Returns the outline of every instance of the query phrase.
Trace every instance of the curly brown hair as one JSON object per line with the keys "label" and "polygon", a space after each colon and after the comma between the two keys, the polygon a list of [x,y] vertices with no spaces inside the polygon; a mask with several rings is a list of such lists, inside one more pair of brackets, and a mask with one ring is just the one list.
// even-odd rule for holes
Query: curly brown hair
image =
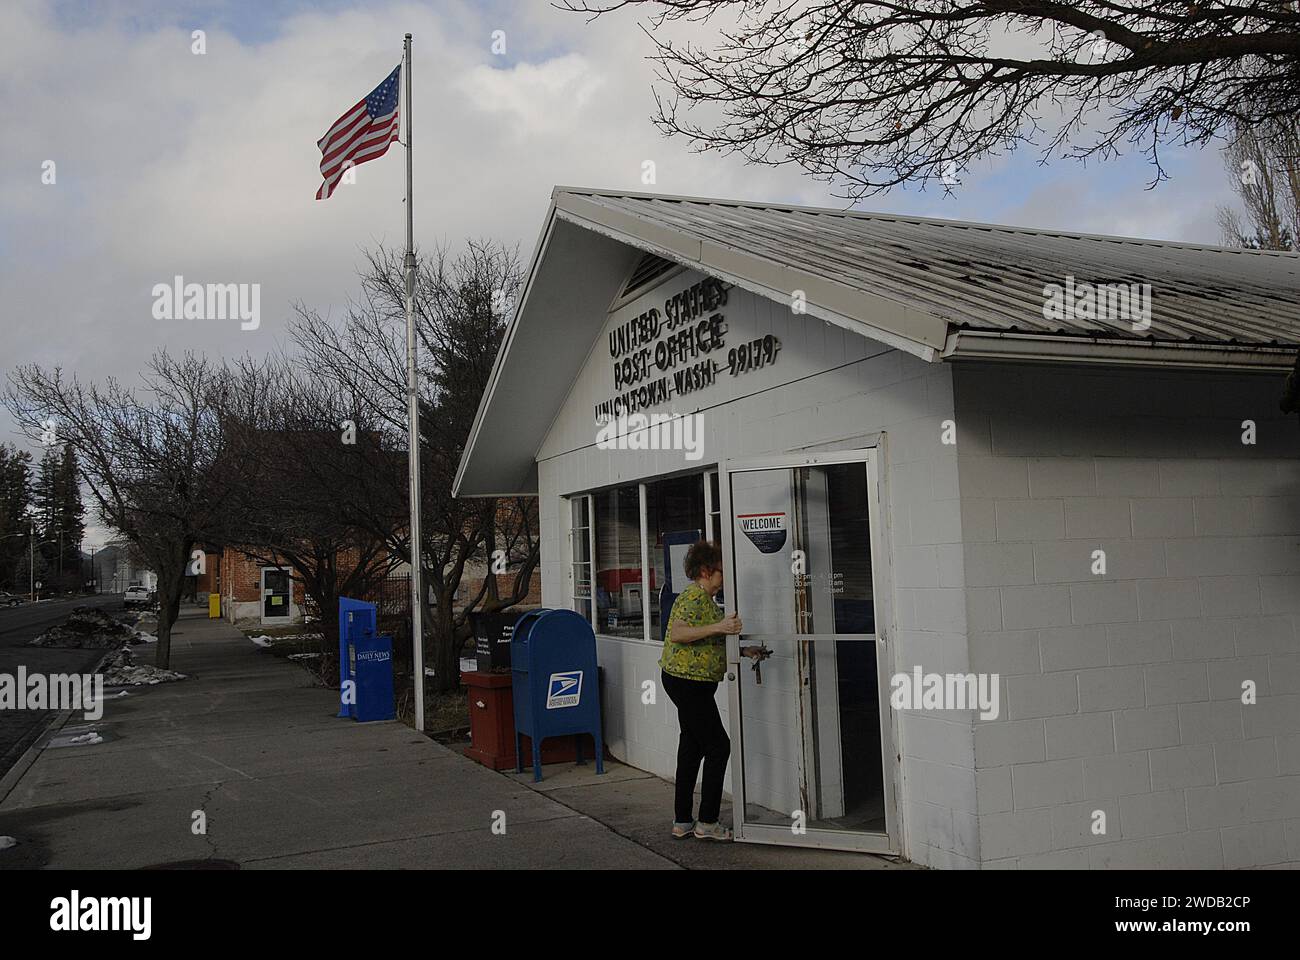
{"label": "curly brown hair", "polygon": [[714,572],[722,569],[722,554],[718,545],[705,540],[699,540],[688,549],[684,564],[684,569],[688,579],[697,580],[705,571]]}

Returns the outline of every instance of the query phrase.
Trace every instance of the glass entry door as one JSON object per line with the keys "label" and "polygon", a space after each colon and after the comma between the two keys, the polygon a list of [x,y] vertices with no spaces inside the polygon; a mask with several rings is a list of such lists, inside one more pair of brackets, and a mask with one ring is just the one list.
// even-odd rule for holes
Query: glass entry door
{"label": "glass entry door", "polygon": [[[874,449],[841,454],[725,463],[721,471],[725,595],[728,611],[740,614],[745,632],[728,640],[728,683],[732,750],[731,773],[736,837],[741,840],[898,853],[899,826],[895,800],[896,748],[888,694],[891,668],[882,625],[877,623],[880,574],[873,560],[881,551]],[[754,647],[764,655],[757,663],[740,651]]]}
{"label": "glass entry door", "polygon": [[291,578],[288,570],[268,567],[262,570],[263,621],[289,618],[291,614]]}

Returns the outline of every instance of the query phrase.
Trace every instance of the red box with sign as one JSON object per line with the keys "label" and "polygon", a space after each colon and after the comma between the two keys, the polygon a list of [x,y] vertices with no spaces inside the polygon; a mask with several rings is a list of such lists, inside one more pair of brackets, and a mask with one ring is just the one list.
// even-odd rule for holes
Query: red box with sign
{"label": "red box with sign", "polygon": [[[464,755],[494,770],[514,769],[516,765],[512,683],[510,673],[464,672],[460,675],[468,693],[471,745],[463,750]],[[542,744],[542,764],[575,762],[576,756],[574,737],[551,737]],[[592,760],[595,755],[594,741],[589,734],[581,734],[584,742],[583,759]],[[531,740],[526,734],[521,741],[527,765],[531,764]]]}

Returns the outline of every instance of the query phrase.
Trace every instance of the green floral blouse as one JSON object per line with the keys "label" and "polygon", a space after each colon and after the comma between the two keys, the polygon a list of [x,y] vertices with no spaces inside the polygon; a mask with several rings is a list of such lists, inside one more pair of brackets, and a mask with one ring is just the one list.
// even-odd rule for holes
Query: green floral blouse
{"label": "green floral blouse", "polygon": [[721,634],[705,638],[693,643],[675,643],[672,639],[673,623],[680,621],[690,626],[712,625],[722,619],[722,613],[715,602],[698,584],[692,583],[677,598],[672,607],[663,651],[659,663],[665,673],[679,678],[720,683],[725,674],[725,637]]}

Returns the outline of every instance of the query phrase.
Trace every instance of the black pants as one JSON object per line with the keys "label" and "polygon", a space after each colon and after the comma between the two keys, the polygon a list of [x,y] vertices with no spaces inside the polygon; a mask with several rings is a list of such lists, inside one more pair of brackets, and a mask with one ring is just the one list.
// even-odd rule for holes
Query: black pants
{"label": "black pants", "polygon": [[698,820],[703,823],[715,823],[718,819],[721,801],[723,781],[730,754],[730,742],[721,720],[714,697],[718,683],[680,678],[661,672],[663,688],[678,710],[680,733],[677,759],[675,793],[675,822],[688,823],[696,819],[692,815],[695,782],[703,759],[704,769]]}

